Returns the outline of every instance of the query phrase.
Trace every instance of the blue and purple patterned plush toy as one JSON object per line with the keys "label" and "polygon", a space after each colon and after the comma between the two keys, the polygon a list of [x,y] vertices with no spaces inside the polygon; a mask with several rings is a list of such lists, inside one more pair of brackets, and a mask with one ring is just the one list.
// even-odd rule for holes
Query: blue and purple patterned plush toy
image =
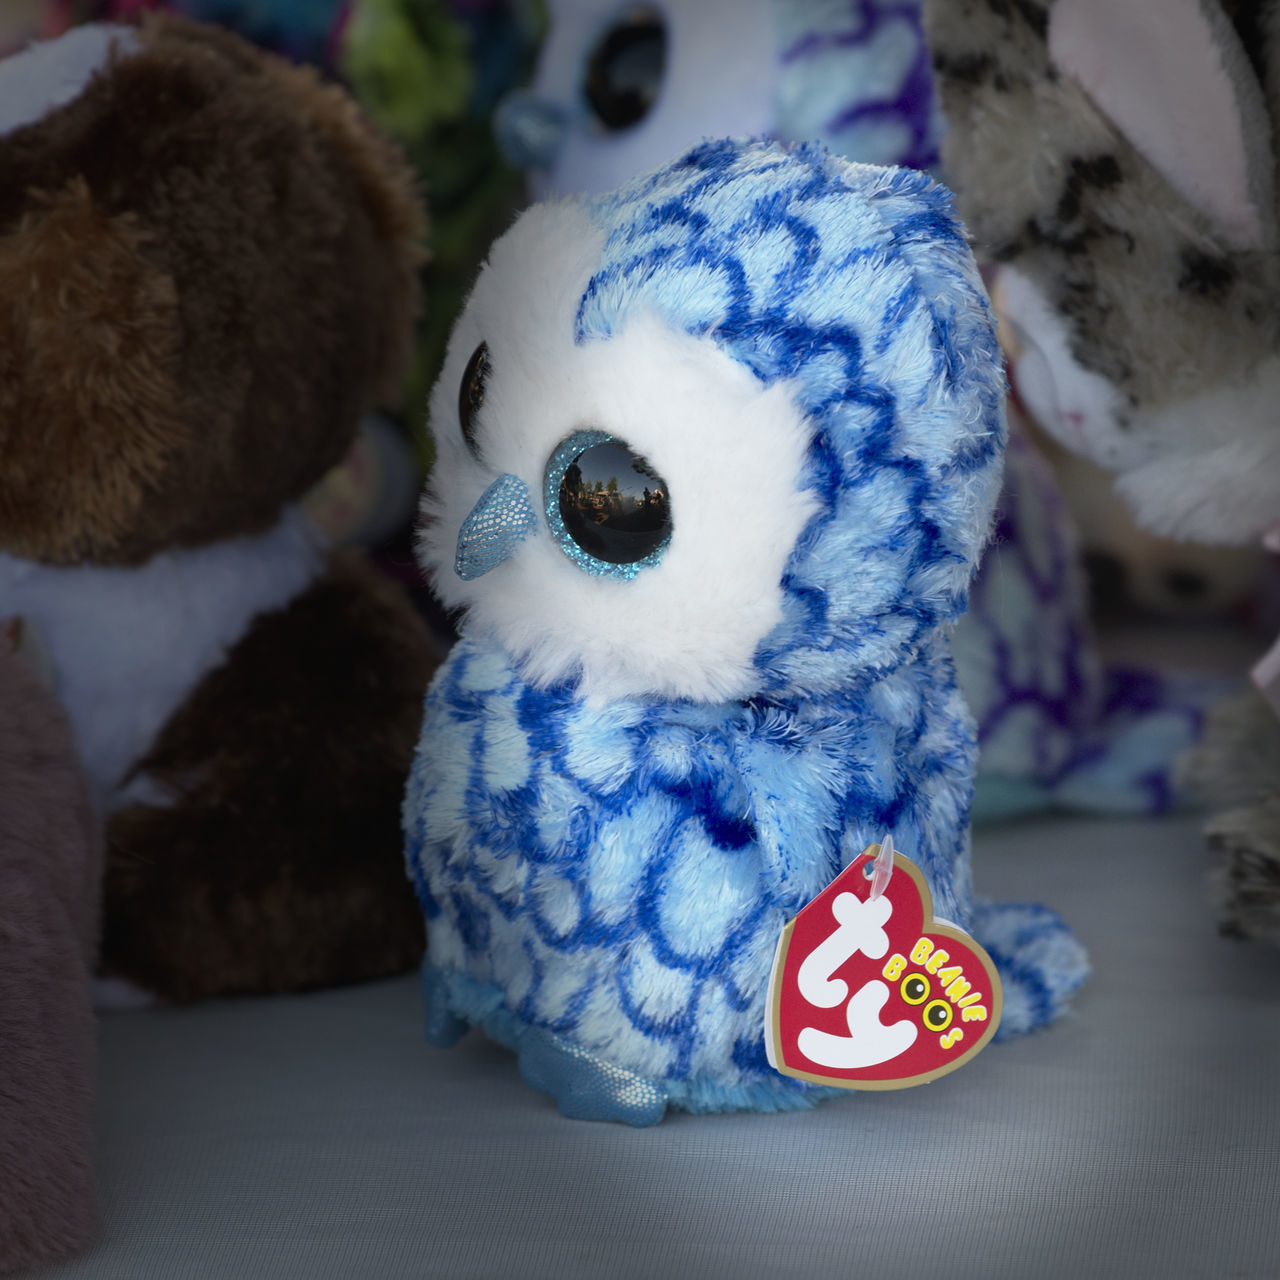
{"label": "blue and purple patterned plush toy", "polygon": [[797,1108],[833,1091],[779,1075],[767,1064],[763,1036],[765,995],[779,932],[865,846],[889,831],[929,879],[937,913],[973,932],[1003,970],[1006,1032],[1048,1022],[1084,976],[1084,954],[1059,919],[1044,908],[976,904],[970,882],[968,818],[976,745],[946,644],[989,530],[1005,442],[1003,372],[987,301],[946,190],[921,173],[849,164],[818,146],[710,142],[612,195],[532,207],[497,244],[456,327],[431,407],[438,460],[425,501],[420,556],[445,604],[464,612],[462,637],[433,684],[405,806],[408,863],[427,916],[430,948],[423,972],[430,1040],[448,1045],[471,1023],[517,1051],[524,1076],[573,1116],[652,1124],[669,1105],[692,1111]]}
{"label": "blue and purple patterned plush toy", "polygon": [[[494,116],[495,131],[511,163],[526,169],[532,193],[603,192],[711,135],[764,135],[788,142],[819,141],[848,160],[922,168],[934,166],[942,130],[919,0],[655,0],[635,5],[608,0],[546,0],[549,29],[532,86],[508,94]],[[1195,741],[1209,691],[1199,682],[1103,663],[1093,631],[1079,538],[1048,463],[1012,421],[1003,494],[998,501],[995,535],[971,588],[970,607],[952,641],[961,688],[977,720],[980,749],[974,820],[1007,818],[1052,806],[1137,813],[1167,811],[1177,800],[1170,763]],[[951,59],[960,80],[965,57]]]}

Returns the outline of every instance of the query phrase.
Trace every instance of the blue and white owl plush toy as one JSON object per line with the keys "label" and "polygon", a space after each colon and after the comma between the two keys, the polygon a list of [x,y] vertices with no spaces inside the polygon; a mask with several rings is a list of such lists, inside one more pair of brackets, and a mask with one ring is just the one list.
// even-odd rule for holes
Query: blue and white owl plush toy
{"label": "blue and white owl plush toy", "polygon": [[928,878],[937,914],[971,930],[1004,969],[1006,1031],[1050,1020],[1085,974],[1084,954],[1058,918],[1043,908],[977,906],[970,885],[968,818],[976,745],[946,644],[988,532],[1004,448],[1003,373],[988,305],[946,190],[921,173],[849,164],[817,146],[711,142],[610,195],[531,207],[494,247],[457,326],[430,408],[438,460],[425,498],[420,557],[444,603],[462,612],[461,638],[433,684],[405,806],[408,864],[426,913],[430,943],[423,974],[429,1040],[448,1045],[471,1023],[517,1051],[524,1076],[573,1116],[651,1124],[669,1105],[691,1111],[797,1108],[833,1090],[777,1074],[766,1060],[763,1006],[779,932],[865,846],[888,832]]}
{"label": "blue and white owl plush toy", "polygon": [[[532,85],[506,95],[494,116],[494,131],[510,163],[525,170],[532,195],[610,189],[709,136],[762,134],[787,142],[818,141],[849,160],[926,169],[934,165],[943,130],[919,0],[545,0],[548,28]],[[952,638],[958,678],[978,725],[979,753],[974,820],[1006,818],[1050,807],[1136,813],[1165,811],[1179,800],[1170,764],[1196,740],[1208,689],[1154,670],[1104,664],[1094,634],[1080,538],[1052,471],[1023,429],[1011,429],[994,536],[970,591],[969,609]],[[973,40],[939,63],[965,94]],[[956,30],[965,32],[967,7],[957,4]],[[997,209],[1003,188],[993,179],[989,185]]]}

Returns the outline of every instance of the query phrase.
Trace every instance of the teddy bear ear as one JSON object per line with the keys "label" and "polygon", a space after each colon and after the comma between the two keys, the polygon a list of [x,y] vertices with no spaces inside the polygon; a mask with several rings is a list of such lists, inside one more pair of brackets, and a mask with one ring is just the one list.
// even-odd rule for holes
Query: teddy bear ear
{"label": "teddy bear ear", "polygon": [[1273,136],[1263,91],[1239,37],[1216,0],[1057,0],[1049,13],[1048,46],[1053,64],[1080,83],[1098,108],[1180,196],[1207,217],[1229,246],[1236,249],[1271,249],[1275,243]]}

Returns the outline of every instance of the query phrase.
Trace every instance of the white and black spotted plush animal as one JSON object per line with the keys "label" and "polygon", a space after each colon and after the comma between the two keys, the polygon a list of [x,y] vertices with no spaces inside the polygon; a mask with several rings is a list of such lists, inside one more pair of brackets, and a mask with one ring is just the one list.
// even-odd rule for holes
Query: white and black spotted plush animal
{"label": "white and black spotted plush animal", "polygon": [[[979,248],[1002,264],[995,294],[1022,347],[1012,366],[1014,383],[1033,414],[1061,443],[1110,470],[1140,523],[1155,532],[1210,544],[1254,544],[1280,520],[1280,258],[1277,253],[1276,132],[1280,102],[1280,7],[1272,0],[1052,0],[931,0],[927,16],[947,127],[944,162]],[[1209,823],[1210,841],[1225,854],[1220,880],[1224,929],[1280,941],[1280,722],[1253,694],[1217,710],[1188,771],[1212,804],[1234,806]]]}
{"label": "white and black spotted plush animal", "polygon": [[865,845],[888,831],[925,871],[938,913],[971,929],[1005,970],[1007,1030],[1024,1030],[1053,1018],[1085,973],[1081,949],[1051,911],[976,904],[970,884],[968,819],[976,744],[946,643],[989,529],[1004,442],[1002,369],[989,307],[947,192],[921,173],[847,164],[821,148],[711,142],[610,195],[533,207],[496,246],[457,325],[431,410],[438,460],[425,502],[421,560],[445,603],[463,612],[462,638],[433,684],[405,807],[409,865],[428,919],[428,1037],[447,1045],[471,1022],[518,1051],[523,1073],[571,1115],[652,1124],[669,1105],[697,1112],[806,1106],[825,1092],[770,1068],[762,1039],[765,994],[779,931]]}

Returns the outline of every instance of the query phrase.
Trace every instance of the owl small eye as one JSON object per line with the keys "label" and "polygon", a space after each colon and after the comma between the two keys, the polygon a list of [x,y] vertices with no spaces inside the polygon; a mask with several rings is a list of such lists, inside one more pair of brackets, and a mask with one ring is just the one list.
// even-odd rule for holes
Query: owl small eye
{"label": "owl small eye", "polygon": [[485,389],[490,369],[489,351],[486,343],[481,343],[472,354],[464,371],[459,388],[458,409],[459,422],[464,439],[473,454],[477,452],[476,437],[476,418],[484,399]]}
{"label": "owl small eye", "polygon": [[945,1030],[952,1020],[952,1010],[950,1004],[942,999],[935,999],[926,1006],[922,1014],[922,1021],[927,1030],[937,1032]]}
{"label": "owl small eye", "polygon": [[906,976],[900,984],[900,992],[903,1000],[908,1004],[917,1005],[923,1003],[930,993],[931,988],[928,979],[918,973],[913,973]]}
{"label": "owl small eye", "polygon": [[564,552],[577,566],[592,573],[632,578],[638,570],[657,562],[669,541],[673,528],[667,483],[646,460],[624,442],[600,431],[579,431],[557,446],[548,462],[544,480],[544,496],[549,527]]}
{"label": "owl small eye", "polygon": [[645,6],[630,10],[603,32],[589,55],[583,91],[591,110],[606,131],[616,132],[636,125],[651,111],[659,95],[665,70],[667,43],[667,32],[661,16],[655,8]]}

